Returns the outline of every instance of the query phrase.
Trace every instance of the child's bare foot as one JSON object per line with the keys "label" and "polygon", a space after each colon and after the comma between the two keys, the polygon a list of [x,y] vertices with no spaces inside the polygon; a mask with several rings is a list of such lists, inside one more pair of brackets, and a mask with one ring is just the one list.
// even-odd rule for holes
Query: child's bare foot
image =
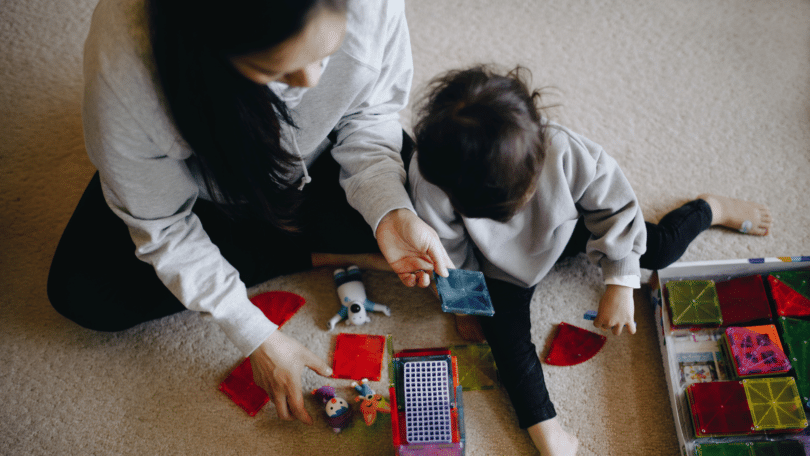
{"label": "child's bare foot", "polygon": [[542,456],[572,456],[576,455],[579,441],[572,435],[566,432],[562,427],[557,417],[538,423],[528,428],[529,435]]}
{"label": "child's bare foot", "polygon": [[455,316],[456,327],[459,334],[464,340],[481,343],[486,340],[479,321],[475,315],[454,314]]}
{"label": "child's bare foot", "polygon": [[748,234],[764,236],[768,234],[772,221],[769,209],[765,206],[760,204],[712,194],[704,194],[697,197],[707,202],[710,206],[712,211],[712,225],[719,225],[739,231],[743,233]]}

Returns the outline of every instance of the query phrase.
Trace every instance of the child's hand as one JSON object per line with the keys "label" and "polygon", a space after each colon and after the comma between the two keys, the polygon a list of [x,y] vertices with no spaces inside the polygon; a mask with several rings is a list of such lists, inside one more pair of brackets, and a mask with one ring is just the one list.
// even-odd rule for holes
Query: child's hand
{"label": "child's hand", "polygon": [[598,328],[607,330],[612,328],[613,334],[618,335],[622,333],[622,328],[626,325],[630,334],[635,334],[636,330],[636,325],[634,321],[634,311],[633,288],[617,285],[607,285],[607,288],[600,302],[598,312],[593,324]]}

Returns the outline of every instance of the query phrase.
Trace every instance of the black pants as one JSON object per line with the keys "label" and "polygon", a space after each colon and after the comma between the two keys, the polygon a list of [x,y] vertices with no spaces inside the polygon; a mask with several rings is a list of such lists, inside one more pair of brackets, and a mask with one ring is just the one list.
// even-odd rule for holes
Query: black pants
{"label": "black pants", "polygon": [[[138,260],[135,255],[135,247],[125,224],[110,210],[103,197],[97,172],[83,194],[58,244],[49,273],[47,291],[52,306],[62,315],[84,327],[102,331],[118,331],[186,309],[158,278],[152,266]],[[275,277],[311,268],[311,253],[359,253],[380,252],[371,229],[360,214],[348,204],[344,191],[338,183],[339,167],[328,151],[320,155],[309,171],[313,181],[304,188],[305,197],[301,215],[301,234],[290,234],[259,221],[233,220],[227,217],[209,201],[197,200],[193,209],[213,243],[217,245],[225,259],[239,271],[240,277],[247,286],[253,286]],[[414,143],[403,131],[403,154],[409,157]]]}
{"label": "black pants", "polygon": [[[521,429],[557,416],[548,394],[537,350],[531,339],[530,304],[535,287],[523,288],[503,281],[487,278],[487,284],[495,311],[494,317],[478,317],[487,340],[491,348],[501,379],[516,412]],[[677,260],[696,237],[711,225],[712,214],[708,203],[702,200],[695,200],[669,213],[657,224],[647,223],[647,251],[641,258],[641,268],[656,270],[663,268]],[[561,257],[572,256],[585,251],[585,246],[590,234],[581,219]]]}

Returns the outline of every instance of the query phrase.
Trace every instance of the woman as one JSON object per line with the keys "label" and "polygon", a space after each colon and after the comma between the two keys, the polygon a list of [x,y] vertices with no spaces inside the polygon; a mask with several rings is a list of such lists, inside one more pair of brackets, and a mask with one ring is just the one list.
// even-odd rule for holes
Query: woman
{"label": "woman", "polygon": [[305,366],[324,376],[331,373],[325,362],[282,332],[248,301],[246,288],[276,276],[319,266],[358,263],[362,266],[393,269],[407,286],[428,286],[431,270],[445,276],[448,261],[435,233],[416,216],[404,187],[405,173],[399,154],[404,140],[397,112],[406,105],[412,71],[409,40],[402,1],[290,0],[102,0],[95,10],[84,54],[85,92],[83,115],[87,153],[98,170],[67,226],[54,257],[48,284],[49,299],[59,312],[83,326],[99,330],[120,330],[188,308],[208,314],[252,362],[257,383],[267,390],[281,418],[311,422],[301,394],[301,375]]}

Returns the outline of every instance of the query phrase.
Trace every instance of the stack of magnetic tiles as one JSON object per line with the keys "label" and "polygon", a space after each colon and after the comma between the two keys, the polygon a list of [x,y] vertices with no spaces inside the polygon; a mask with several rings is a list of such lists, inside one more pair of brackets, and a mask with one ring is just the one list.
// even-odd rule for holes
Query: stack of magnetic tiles
{"label": "stack of magnetic tiles", "polygon": [[[675,328],[714,327],[723,332],[723,349],[728,359],[728,377],[735,380],[691,384],[685,389],[697,438],[798,432],[808,426],[804,407],[810,407],[810,289],[808,282],[810,271],[788,271],[742,277],[717,282],[710,280],[673,280],[665,284],[672,324]],[[791,452],[788,447],[798,442],[785,440],[777,442],[745,442],[697,445],[696,454],[702,456],[727,455],[804,454]],[[773,314],[777,317],[774,325]]]}

